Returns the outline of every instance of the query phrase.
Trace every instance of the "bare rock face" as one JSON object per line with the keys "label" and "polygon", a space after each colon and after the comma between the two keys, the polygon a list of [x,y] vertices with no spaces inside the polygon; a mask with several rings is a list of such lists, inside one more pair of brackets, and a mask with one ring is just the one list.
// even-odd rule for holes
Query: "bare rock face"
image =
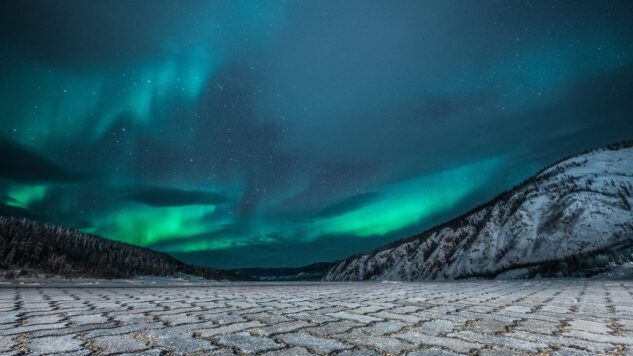
{"label": "bare rock face", "polygon": [[511,190],[503,193],[489,202],[458,218],[409,239],[398,241],[368,254],[352,257],[334,264],[325,275],[324,280],[397,280],[456,279],[473,277],[496,278],[526,278],[538,276],[588,276],[611,271],[633,259],[633,143],[627,142],[578,155],[555,164]]}

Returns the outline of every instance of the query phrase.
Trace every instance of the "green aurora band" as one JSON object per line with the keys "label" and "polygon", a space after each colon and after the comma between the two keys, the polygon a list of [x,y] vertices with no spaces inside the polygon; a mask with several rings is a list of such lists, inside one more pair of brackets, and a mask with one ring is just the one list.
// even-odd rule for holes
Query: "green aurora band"
{"label": "green aurora band", "polygon": [[[546,6],[532,2],[375,1],[292,2],[276,1],[98,1],[92,4],[71,0],[53,6],[45,1],[29,1],[29,12],[19,0],[7,0],[0,5],[0,142],[24,151],[25,162],[14,163],[11,157],[0,157],[0,213],[65,225],[112,239],[171,253],[184,260],[219,267],[300,265],[343,257],[422,231],[468,210],[520,182],[544,166],[568,154],[632,137],[633,35],[631,7],[626,2],[590,3],[556,2]],[[193,199],[190,192],[200,192],[209,199]],[[159,196],[149,198],[142,193],[159,191]]]}
{"label": "green aurora band", "polygon": [[[220,232],[222,228],[235,222],[228,219],[209,223],[209,218],[215,211],[215,206],[157,207],[149,207],[138,204],[121,208],[113,214],[97,219],[97,226],[92,231],[117,240],[144,246],[160,245],[161,242],[169,242],[160,249],[167,252],[188,252],[204,250],[224,249],[233,247],[275,242],[267,236],[271,234],[294,236],[306,241],[316,240],[323,235],[342,235],[363,238],[384,235],[415,224],[424,226],[424,219],[439,212],[447,211],[490,180],[503,165],[504,157],[495,157],[386,186],[379,191],[380,199],[361,207],[338,216],[322,218],[312,221],[294,224],[290,230],[281,228],[278,224],[265,224],[259,227],[257,233],[245,236],[235,235],[229,232]],[[201,235],[214,237],[203,239],[190,239]]]}

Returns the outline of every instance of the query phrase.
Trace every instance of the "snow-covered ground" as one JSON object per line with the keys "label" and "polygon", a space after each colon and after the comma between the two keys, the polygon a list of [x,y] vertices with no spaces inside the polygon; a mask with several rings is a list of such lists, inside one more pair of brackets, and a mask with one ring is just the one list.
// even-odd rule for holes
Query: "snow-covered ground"
{"label": "snow-covered ground", "polygon": [[196,276],[184,275],[176,277],[165,277],[141,276],[133,278],[115,279],[85,278],[67,278],[60,276],[45,276],[42,275],[38,276],[22,277],[11,279],[0,279],[0,288],[9,286],[18,287],[71,287],[94,286],[111,287],[136,286],[140,287],[149,286],[210,286],[229,283],[228,282],[209,280]]}

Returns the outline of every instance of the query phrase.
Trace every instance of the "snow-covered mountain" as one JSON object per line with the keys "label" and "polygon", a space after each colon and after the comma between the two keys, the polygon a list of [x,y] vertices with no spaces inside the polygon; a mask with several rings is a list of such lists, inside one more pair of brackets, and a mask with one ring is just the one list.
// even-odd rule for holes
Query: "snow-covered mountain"
{"label": "snow-covered mountain", "polygon": [[489,202],[456,219],[408,239],[395,242],[368,254],[352,257],[334,264],[325,275],[324,280],[412,280],[445,278],[452,279],[473,277],[502,278],[545,276],[587,276],[609,271],[628,261],[633,261],[633,141],[587,152],[562,161],[548,168],[509,191],[503,193]]}

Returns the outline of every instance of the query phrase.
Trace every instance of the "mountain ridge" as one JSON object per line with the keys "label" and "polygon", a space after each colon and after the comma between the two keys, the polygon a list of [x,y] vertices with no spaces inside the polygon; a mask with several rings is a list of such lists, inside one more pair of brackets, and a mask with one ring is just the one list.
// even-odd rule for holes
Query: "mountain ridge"
{"label": "mountain ridge", "polygon": [[[623,253],[600,253],[599,247],[589,251],[581,249],[572,255],[558,256],[559,258],[535,260],[530,261],[518,259],[519,264],[492,266],[487,270],[479,268],[469,273],[455,266],[454,253],[462,253],[470,248],[482,231],[495,235],[485,223],[492,217],[498,218],[500,213],[506,212],[506,221],[499,221],[498,228],[503,228],[524,203],[527,199],[517,199],[517,194],[539,193],[537,188],[541,185],[553,184],[547,194],[556,194],[555,188],[573,194],[580,193],[584,190],[587,195],[604,193],[614,199],[614,205],[619,201],[628,218],[623,227],[625,236],[623,246],[616,244],[609,246],[620,251],[633,250],[633,217],[631,213],[631,195],[633,191],[633,139],[601,148],[582,152],[559,160],[541,170],[531,177],[482,204],[455,218],[413,236],[393,242],[367,253],[354,255],[334,263],[325,275],[324,280],[400,279],[404,280],[477,277],[490,278],[512,271],[516,274],[519,265],[528,270],[518,274],[522,276],[573,274],[577,272],[582,275],[592,274],[587,268],[560,267],[561,263],[581,265],[596,255],[621,258]],[[579,170],[591,163],[587,158],[593,158],[596,162],[609,161],[608,157],[596,158],[595,155],[610,156],[617,156],[624,172],[617,172],[617,167],[611,167],[603,173],[608,177],[615,173],[613,183],[617,182],[618,186],[610,186],[603,192],[598,191],[601,187],[591,187],[602,177],[591,172],[576,172],[570,176],[562,177],[569,171]],[[515,206],[509,205],[502,212],[494,210],[496,205],[512,202]],[[494,239],[488,235],[488,243],[478,247],[494,248]],[[438,247],[447,249],[448,255],[433,255]],[[506,252],[498,248],[496,258],[498,263]],[[482,257],[471,254],[468,258],[482,261]],[[598,263],[601,267],[596,272],[608,270],[603,264]],[[404,259],[417,266],[419,271],[412,265],[406,266]],[[449,245],[441,240],[446,239],[454,239]],[[550,222],[556,222],[557,218],[553,216]],[[511,250],[513,246],[508,246],[503,249]],[[448,266],[457,268],[443,270]],[[516,239],[508,239],[516,244]],[[547,227],[547,223],[538,227]],[[570,257],[574,261],[567,261]]]}

